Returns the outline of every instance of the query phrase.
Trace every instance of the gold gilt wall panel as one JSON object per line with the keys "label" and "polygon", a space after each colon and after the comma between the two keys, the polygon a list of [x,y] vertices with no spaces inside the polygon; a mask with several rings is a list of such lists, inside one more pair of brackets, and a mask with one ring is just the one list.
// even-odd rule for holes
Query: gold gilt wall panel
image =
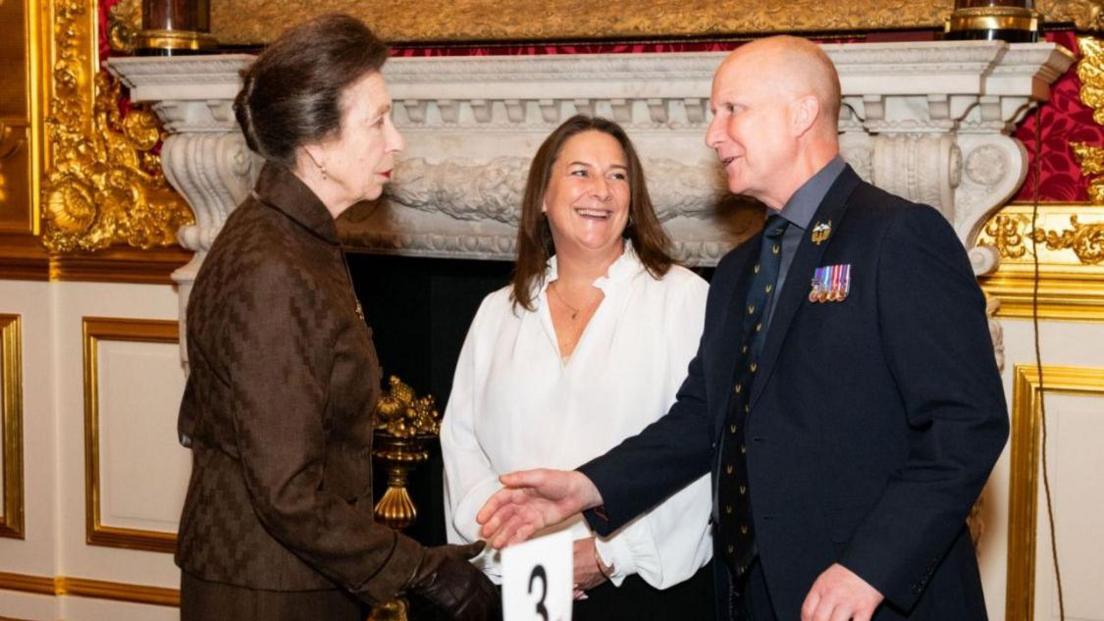
{"label": "gold gilt wall panel", "polygon": [[119,107],[119,86],[99,65],[97,4],[92,0],[32,0],[13,2],[0,0],[0,278],[55,279],[169,283],[169,274],[192,255],[175,244],[175,231],[194,219],[184,200],[166,184],[155,148],[162,135],[153,112],[138,106],[124,115]]}
{"label": "gold gilt wall panel", "polygon": [[1035,602],[1036,557],[1038,524],[1039,480],[1042,441],[1041,404],[1045,395],[1061,394],[1104,397],[1104,369],[1076,367],[1043,366],[1043,386],[1039,385],[1038,368],[1032,365],[1016,365],[1013,371],[1013,395],[1011,409],[1011,472],[1009,510],[1009,529],[1006,604],[1006,621],[1030,621],[1034,620]]}
{"label": "gold gilt wall panel", "polygon": [[986,222],[976,244],[994,247],[1002,257],[997,273],[981,279],[983,288],[1001,301],[1000,316],[1026,318],[1032,317],[1035,280],[1035,252],[1039,258],[1038,310],[1041,318],[1067,320],[1104,321],[1104,206],[1085,204],[1040,204],[1034,229],[1032,225],[1033,206],[1029,204],[1012,204],[1001,209]]}
{"label": "gold gilt wall panel", "polygon": [[[386,40],[400,42],[608,39],[635,39],[661,37],[715,37],[783,32],[858,32],[876,30],[941,28],[954,7],[954,0],[844,0],[828,3],[818,0],[733,0],[725,3],[714,0],[623,0],[613,8],[607,4],[574,0],[546,0],[535,4],[528,0],[472,0],[391,2],[384,0],[321,0],[308,4],[292,0],[212,0],[212,32],[223,44],[253,44],[271,41],[283,27],[330,10],[348,12],[364,19]],[[1080,29],[1095,28],[1100,22],[1101,0],[1037,0],[1036,7],[1053,22],[1073,24]]]}
{"label": "gold gilt wall panel", "polygon": [[33,235],[35,231],[35,214],[32,203],[32,154],[29,131],[32,126],[28,93],[28,75],[31,64],[31,47],[28,35],[27,5],[22,2],[0,2],[0,234]]}
{"label": "gold gilt wall panel", "polygon": [[86,317],[83,321],[83,351],[85,428],[86,540],[88,544],[169,553],[176,550],[176,533],[151,530],[126,528],[104,524],[101,518],[101,477],[99,389],[99,344],[104,341],[125,341],[147,343],[179,343],[179,325],[177,321]]}
{"label": "gold gilt wall panel", "polygon": [[20,319],[18,315],[0,314],[0,456],[0,485],[2,489],[0,496],[0,537],[24,538],[24,512],[22,410],[22,373]]}
{"label": "gold gilt wall panel", "polygon": [[99,68],[95,4],[86,0],[53,0],[53,32],[48,55],[52,69],[45,99],[45,163],[43,189],[43,242],[50,251],[62,254],[121,246],[145,249],[175,245],[175,231],[194,220],[185,202],[165,181],[155,149],[162,135],[153,111],[138,107],[123,115],[118,105],[120,87],[117,81]]}

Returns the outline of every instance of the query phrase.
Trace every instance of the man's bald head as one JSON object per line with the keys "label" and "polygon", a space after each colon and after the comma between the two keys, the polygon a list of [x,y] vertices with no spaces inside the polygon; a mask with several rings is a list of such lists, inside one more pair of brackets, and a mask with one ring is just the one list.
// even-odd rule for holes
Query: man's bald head
{"label": "man's bald head", "polygon": [[723,61],[717,71],[718,75],[726,71],[754,72],[774,88],[797,97],[812,95],[818,100],[821,111],[821,119],[834,134],[837,130],[841,99],[841,89],[838,74],[833,63],[820,46],[806,39],[785,35],[781,35],[752,41],[736,49]]}
{"label": "man's bald head", "polygon": [[780,36],[755,41],[740,47],[726,58],[716,72],[711,90],[710,105],[714,115],[706,134],[706,142],[717,154],[724,167],[730,192],[754,197],[773,209],[780,209],[800,186],[839,154],[838,119],[840,108],[840,84],[834,66],[818,45],[796,37]]}

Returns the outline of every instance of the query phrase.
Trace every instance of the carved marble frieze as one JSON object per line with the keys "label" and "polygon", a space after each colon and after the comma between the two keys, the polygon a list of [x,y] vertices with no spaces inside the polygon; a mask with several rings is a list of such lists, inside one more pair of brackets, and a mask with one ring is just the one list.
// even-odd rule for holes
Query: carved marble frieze
{"label": "carved marble frieze", "polygon": [[[371,252],[508,260],[512,257],[517,211],[530,157],[550,130],[575,112],[608,116],[625,125],[640,152],[655,204],[684,261],[708,266],[757,227],[758,212],[747,204],[731,205],[714,155],[704,144],[711,76],[722,55],[714,53],[396,58],[385,66],[397,124],[408,142],[384,201],[356,208],[340,225],[349,246]],[[1004,202],[1022,181],[1026,160],[1023,148],[1006,133],[1034,102],[1047,97],[1049,84],[1073,62],[1068,52],[1052,43],[1010,45],[999,41],[830,45],[824,46],[840,71],[845,105],[840,117],[843,155],[870,181],[912,199],[934,205],[948,217],[971,252],[978,274],[993,268],[1001,257],[989,247],[971,243],[988,215]],[[246,193],[258,168],[255,157],[246,150],[228,106],[238,86],[238,71],[250,61],[249,55],[172,59],[113,59],[110,66],[129,85],[135,101],[151,101],[170,134],[162,153],[166,177],[186,197],[196,214],[196,224],[180,230],[180,242],[198,253],[177,280],[188,281],[227,215]]]}

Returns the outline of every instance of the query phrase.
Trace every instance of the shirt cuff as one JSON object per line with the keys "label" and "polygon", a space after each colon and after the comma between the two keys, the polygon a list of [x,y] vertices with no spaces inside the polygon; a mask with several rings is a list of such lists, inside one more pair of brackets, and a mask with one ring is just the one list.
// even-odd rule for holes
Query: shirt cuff
{"label": "shirt cuff", "polygon": [[610,582],[619,588],[626,577],[635,572],[635,566],[630,548],[621,537],[615,537],[607,540],[600,537],[595,537],[595,546],[597,555],[604,565],[612,567],[609,577]]}

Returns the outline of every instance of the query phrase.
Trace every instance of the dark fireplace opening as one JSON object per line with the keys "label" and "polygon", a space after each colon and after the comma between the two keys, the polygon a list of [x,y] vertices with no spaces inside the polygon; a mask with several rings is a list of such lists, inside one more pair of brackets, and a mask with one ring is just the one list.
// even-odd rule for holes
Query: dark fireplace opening
{"label": "dark fireplace opening", "polygon": [[[509,283],[513,262],[409,257],[350,253],[348,259],[356,291],[362,305],[367,323],[371,326],[385,385],[390,374],[397,376],[412,387],[419,396],[430,394],[435,398],[438,411],[443,414],[451,389],[455,366],[470,323],[485,295]],[[405,532],[425,545],[445,544],[443,493],[443,469],[439,444],[433,443],[429,461],[420,465],[410,476],[408,490],[417,509],[417,521]],[[379,499],[386,489],[386,476],[381,468],[374,471],[375,499]]]}

